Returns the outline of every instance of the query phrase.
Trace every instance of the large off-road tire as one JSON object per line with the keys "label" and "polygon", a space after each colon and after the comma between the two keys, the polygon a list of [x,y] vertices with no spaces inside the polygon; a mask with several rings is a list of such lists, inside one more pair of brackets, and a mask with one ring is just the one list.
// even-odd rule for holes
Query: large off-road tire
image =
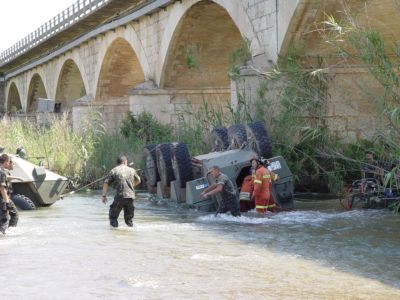
{"label": "large off-road tire", "polygon": [[223,151],[227,149],[229,145],[228,134],[227,129],[224,127],[217,127],[219,128],[214,128],[211,132],[210,139],[211,147],[212,151]]}
{"label": "large off-road tire", "polygon": [[237,124],[230,126],[228,129],[229,149],[240,149],[245,142],[246,144],[247,139],[247,135],[245,126],[242,124]]}
{"label": "large off-road tire", "polygon": [[147,183],[150,187],[155,187],[157,186],[157,182],[160,181],[160,177],[157,166],[156,149],[156,145],[151,144],[145,146],[143,152],[143,156],[145,164],[144,171]]}
{"label": "large off-road tire", "polygon": [[264,123],[259,121],[260,122],[254,122],[246,124],[247,139],[252,148],[259,156],[264,158],[268,158],[272,157],[272,148],[270,140],[266,129]]}
{"label": "large off-road tire", "polygon": [[36,208],[36,206],[33,201],[29,198],[23,195],[19,194],[12,194],[11,197],[11,199],[14,203],[17,208],[23,210],[35,210]]}
{"label": "large off-road tire", "polygon": [[172,164],[172,144],[168,143],[162,143],[164,144],[159,144],[156,148],[157,166],[161,181],[162,185],[164,186],[168,186],[169,188],[171,181],[175,180]]}
{"label": "large off-road tire", "polygon": [[173,169],[175,180],[177,180],[181,188],[186,188],[186,182],[193,180],[193,171],[191,162],[191,158],[189,153],[187,145],[183,143],[177,143],[173,149],[172,162]]}

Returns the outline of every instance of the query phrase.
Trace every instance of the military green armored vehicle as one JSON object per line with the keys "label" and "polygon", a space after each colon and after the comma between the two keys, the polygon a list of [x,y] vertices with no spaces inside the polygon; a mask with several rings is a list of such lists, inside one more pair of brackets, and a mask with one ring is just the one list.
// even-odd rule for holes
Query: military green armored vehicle
{"label": "military green armored vehicle", "polygon": [[250,159],[256,155],[268,159],[269,163],[269,169],[279,175],[280,179],[272,184],[272,194],[279,207],[286,210],[293,209],[294,178],[283,156],[272,157],[272,147],[266,130],[262,122],[255,122],[244,125],[237,124],[227,128],[216,128],[211,133],[211,153],[190,157],[187,145],[180,143],[165,143],[157,145],[148,145],[144,148],[145,174],[149,191],[196,209],[201,211],[210,212],[216,211],[220,200],[218,194],[208,199],[200,199],[200,193],[215,181],[208,172],[211,167],[215,165],[219,166],[222,172],[227,175],[236,186],[239,193],[245,177],[250,174],[251,168]]}
{"label": "military green armored vehicle", "polygon": [[68,179],[48,170],[41,166],[38,166],[16,155],[11,155],[14,164],[14,168],[11,172],[10,170],[11,176],[20,177],[24,180],[20,181],[12,181],[13,191],[11,199],[19,209],[26,210],[32,210],[38,207],[43,207],[52,205],[58,200],[64,191],[68,184]]}

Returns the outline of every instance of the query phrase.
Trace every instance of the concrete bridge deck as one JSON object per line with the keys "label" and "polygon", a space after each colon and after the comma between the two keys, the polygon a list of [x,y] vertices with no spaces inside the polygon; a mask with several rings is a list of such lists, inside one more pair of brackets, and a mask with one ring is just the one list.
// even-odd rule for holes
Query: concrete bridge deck
{"label": "concrete bridge deck", "polygon": [[26,63],[53,51],[58,48],[71,42],[90,31],[117,18],[142,5],[152,1],[144,0],[129,1],[119,0],[109,0],[97,1],[93,0],[90,2],[86,1],[79,1],[30,34],[18,44],[0,54],[0,73],[12,70]]}

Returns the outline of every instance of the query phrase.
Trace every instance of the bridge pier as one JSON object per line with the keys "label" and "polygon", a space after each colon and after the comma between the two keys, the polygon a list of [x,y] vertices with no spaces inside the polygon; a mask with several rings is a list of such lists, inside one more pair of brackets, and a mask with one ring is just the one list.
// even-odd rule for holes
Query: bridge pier
{"label": "bridge pier", "polygon": [[164,124],[178,124],[184,116],[185,121],[190,121],[195,115],[198,110],[205,109],[206,103],[208,108],[221,112],[226,111],[230,102],[230,88],[209,88],[173,89],[161,89],[147,85],[137,87],[130,92],[129,101],[129,110],[135,115],[145,112],[149,112],[156,117],[158,121]]}
{"label": "bridge pier", "polygon": [[236,77],[231,79],[231,103],[232,107],[236,112],[240,112],[244,109],[243,104],[248,106],[253,114],[256,114],[254,107],[255,102],[260,99],[260,90],[262,87],[262,81],[265,80],[264,76],[261,74],[272,70],[274,67],[273,63],[268,57],[266,53],[253,57],[246,65],[239,67],[239,73]]}
{"label": "bridge pier", "polygon": [[1,81],[0,79],[0,115],[3,112],[5,112],[5,102],[6,104],[5,97],[5,85],[6,87],[5,81]]}
{"label": "bridge pier", "polygon": [[241,67],[239,77],[231,81],[231,104],[234,110],[239,112],[243,110],[243,104],[251,107],[256,101],[258,97],[257,93],[259,89],[262,79],[259,72],[251,68],[247,67]]}
{"label": "bridge pier", "polygon": [[72,124],[74,131],[81,132],[90,120],[90,124],[104,124],[105,128],[107,132],[117,132],[120,128],[122,122],[126,115],[129,110],[129,107],[126,99],[110,99],[110,103],[97,103],[89,100],[83,101],[77,101],[72,108]]}

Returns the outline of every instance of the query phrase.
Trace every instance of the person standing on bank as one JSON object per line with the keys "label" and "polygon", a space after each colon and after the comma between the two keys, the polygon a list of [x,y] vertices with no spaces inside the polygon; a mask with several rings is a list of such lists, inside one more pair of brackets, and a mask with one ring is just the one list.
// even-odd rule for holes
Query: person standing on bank
{"label": "person standing on bank", "polygon": [[223,174],[218,166],[213,166],[210,170],[211,174],[216,181],[199,195],[204,199],[208,197],[221,192],[222,200],[216,213],[225,213],[230,211],[233,216],[240,216],[240,212],[239,199],[237,192],[232,182],[227,175]]}
{"label": "person standing on bank", "polygon": [[128,166],[127,156],[121,155],[117,160],[117,166],[110,171],[103,184],[102,197],[102,201],[105,205],[107,202],[107,192],[110,184],[116,191],[113,203],[110,206],[109,215],[110,225],[115,228],[118,227],[118,218],[122,208],[124,211],[124,219],[127,226],[132,227],[133,225],[135,192],[135,187],[141,183],[141,180],[136,171],[136,170]]}

